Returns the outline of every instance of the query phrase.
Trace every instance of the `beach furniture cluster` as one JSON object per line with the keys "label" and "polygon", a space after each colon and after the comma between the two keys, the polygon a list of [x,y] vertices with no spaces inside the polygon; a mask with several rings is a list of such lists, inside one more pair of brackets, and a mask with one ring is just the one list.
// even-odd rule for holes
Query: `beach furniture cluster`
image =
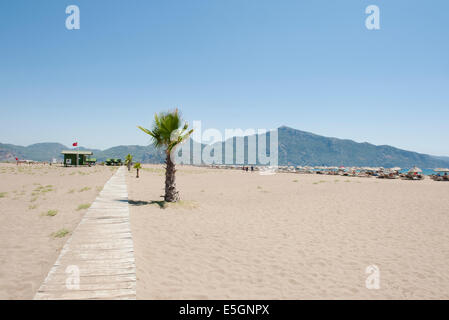
{"label": "beach furniture cluster", "polygon": [[105,165],[110,166],[121,166],[122,164],[122,163],[121,159],[117,158],[111,159],[112,158],[108,158],[107,160],[106,158]]}
{"label": "beach furniture cluster", "polygon": [[449,181],[449,169],[447,168],[438,168],[434,170],[437,173],[432,175],[431,174],[430,178],[435,181]]}
{"label": "beach furniture cluster", "polygon": [[[244,170],[248,167],[254,169],[250,171],[272,171],[278,173],[312,174],[357,177],[387,179],[418,180],[423,180],[426,176],[421,168],[415,167],[407,170],[399,167],[388,168],[380,167],[363,167],[311,166],[279,166],[275,167],[269,166],[243,165],[200,165],[198,166],[215,169],[238,170]],[[436,174],[429,175],[429,178],[436,181],[449,181],[449,169],[442,168],[438,168],[433,170]]]}

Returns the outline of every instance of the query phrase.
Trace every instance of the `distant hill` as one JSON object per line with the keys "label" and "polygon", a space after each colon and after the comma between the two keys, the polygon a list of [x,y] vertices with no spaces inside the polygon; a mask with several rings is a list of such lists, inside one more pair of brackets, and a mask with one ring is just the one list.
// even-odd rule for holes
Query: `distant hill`
{"label": "distant hill", "polygon": [[31,145],[26,147],[9,144],[4,144],[0,143],[0,161],[14,161],[15,157],[17,157],[20,159],[25,159],[39,161],[48,161],[54,158],[60,158],[60,152],[65,149],[67,149],[67,147],[59,143],[39,143]]}
{"label": "distant hill", "polygon": [[283,164],[305,165],[350,166],[373,166],[392,167],[397,166],[405,168],[415,166],[426,168],[445,167],[449,166],[449,158],[445,157],[437,157],[399,149],[391,146],[385,145],[378,146],[368,143],[359,143],[349,140],[325,137],[287,127],[280,127],[278,131],[279,147],[279,161]]}
{"label": "distant hill", "polygon": [[[350,140],[326,137],[283,126],[278,129],[278,141],[279,165],[300,165],[355,166],[374,166],[393,167],[397,166],[405,168],[415,166],[426,168],[449,167],[449,157],[439,157],[403,150],[385,145],[378,146],[368,143],[360,143]],[[53,158],[62,159],[60,152],[68,147],[58,143],[38,143],[26,147],[0,143],[0,161],[13,161],[15,157],[39,161],[48,161]],[[126,145],[113,147],[105,150],[92,150],[97,161],[103,161],[109,158],[124,158],[129,153],[133,155],[135,161],[146,163],[162,163],[164,159],[164,152],[151,146]],[[245,149],[248,142],[248,137],[244,137]],[[247,155],[245,151],[245,162],[247,162]],[[224,141],[223,144],[223,156],[224,160]],[[234,144],[234,158],[236,152]],[[256,136],[256,141],[260,138]]]}
{"label": "distant hill", "polygon": [[[26,147],[9,144],[4,144],[0,143],[0,161],[14,161],[15,157],[23,159],[38,161],[49,161],[54,158],[62,161],[63,158],[60,151],[73,149],[58,143],[40,143],[31,145]],[[82,147],[78,148],[81,150],[88,150],[93,151],[93,156],[99,161],[104,161],[108,158],[119,158],[124,159],[127,154],[131,153],[136,161],[147,163],[157,163],[162,162],[163,156],[163,152],[154,148],[153,146],[143,146],[132,145],[128,146],[117,146],[105,150],[89,149]]]}

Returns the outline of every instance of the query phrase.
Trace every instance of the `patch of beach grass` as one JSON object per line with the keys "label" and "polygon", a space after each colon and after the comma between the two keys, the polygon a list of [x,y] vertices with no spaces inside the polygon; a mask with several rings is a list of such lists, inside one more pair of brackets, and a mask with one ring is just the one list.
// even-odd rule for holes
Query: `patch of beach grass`
{"label": "patch of beach grass", "polygon": [[44,214],[47,216],[51,216],[51,217],[55,216],[58,212],[58,210],[49,210]]}
{"label": "patch of beach grass", "polygon": [[90,204],[82,204],[78,206],[76,210],[78,211],[82,210],[87,209],[90,207]]}
{"label": "patch of beach grass", "polygon": [[295,182],[295,183],[299,181],[296,179],[292,181]]}
{"label": "patch of beach grass", "polygon": [[75,192],[75,189],[72,189],[67,192],[70,194]]}
{"label": "patch of beach grass", "polygon": [[55,191],[55,190],[51,188],[47,188],[45,189],[44,189],[40,192],[44,193],[51,192],[51,191]]}
{"label": "patch of beach grass", "polygon": [[91,189],[90,187],[85,187],[81,189],[77,192],[83,192],[87,191]]}
{"label": "patch of beach grass", "polygon": [[51,234],[54,238],[62,238],[69,234],[70,233],[69,230],[68,230],[64,228],[61,229]]}
{"label": "patch of beach grass", "polygon": [[32,210],[37,208],[39,206],[35,205],[30,205],[29,204],[28,209]]}
{"label": "patch of beach grass", "polygon": [[44,194],[48,192],[54,191],[53,187],[52,185],[48,185],[44,187],[44,186],[41,185],[34,189],[33,188],[32,196],[36,196],[40,194]]}
{"label": "patch of beach grass", "polygon": [[9,193],[5,192],[0,192],[0,198],[2,198],[7,197],[5,196]]}

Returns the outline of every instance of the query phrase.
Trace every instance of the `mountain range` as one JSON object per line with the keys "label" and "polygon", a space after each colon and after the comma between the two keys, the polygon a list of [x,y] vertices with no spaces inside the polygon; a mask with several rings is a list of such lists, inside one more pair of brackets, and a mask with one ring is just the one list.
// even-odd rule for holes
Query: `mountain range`
{"label": "mountain range", "polygon": [[[372,166],[393,167],[397,166],[405,168],[416,166],[424,168],[449,167],[449,157],[433,156],[400,149],[386,145],[377,146],[369,143],[360,143],[350,140],[326,137],[283,126],[278,129],[278,145],[279,165],[300,165],[355,166]],[[15,157],[38,161],[48,161],[54,158],[62,160],[61,151],[69,148],[59,143],[38,143],[26,147],[0,143],[0,161],[14,161]],[[146,163],[162,163],[164,159],[164,152],[155,148],[151,145],[146,146],[132,145],[115,146],[105,150],[90,149],[98,161],[103,161],[109,158],[119,158],[124,159],[127,154],[132,154],[135,161]],[[245,149],[248,142],[248,137],[244,137]],[[245,162],[247,162],[247,155],[245,151]],[[255,136],[257,141],[261,136]],[[234,143],[234,157],[236,152]],[[80,150],[86,149],[80,146]],[[202,144],[201,148],[206,147]]]}

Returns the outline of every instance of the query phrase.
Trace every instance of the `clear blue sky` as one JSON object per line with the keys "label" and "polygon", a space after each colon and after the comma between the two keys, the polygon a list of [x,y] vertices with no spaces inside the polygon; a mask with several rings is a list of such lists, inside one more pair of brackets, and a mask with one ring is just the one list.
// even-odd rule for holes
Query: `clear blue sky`
{"label": "clear blue sky", "polygon": [[[314,0],[182,0],[174,1],[26,0],[2,0],[0,6],[0,142],[26,145],[38,142],[59,142],[69,145],[76,140],[85,147],[102,148],[123,144],[148,144],[149,138],[137,129],[136,125],[149,126],[155,112],[179,106],[187,120],[201,120],[206,128],[274,128],[284,125],[323,135],[394,146],[420,152],[449,156],[449,1],[375,0],[318,1]],[[365,28],[365,9],[370,3],[380,6],[381,31],[370,31]],[[65,7],[72,4],[78,5],[81,12],[81,29],[70,31],[65,28]]]}

